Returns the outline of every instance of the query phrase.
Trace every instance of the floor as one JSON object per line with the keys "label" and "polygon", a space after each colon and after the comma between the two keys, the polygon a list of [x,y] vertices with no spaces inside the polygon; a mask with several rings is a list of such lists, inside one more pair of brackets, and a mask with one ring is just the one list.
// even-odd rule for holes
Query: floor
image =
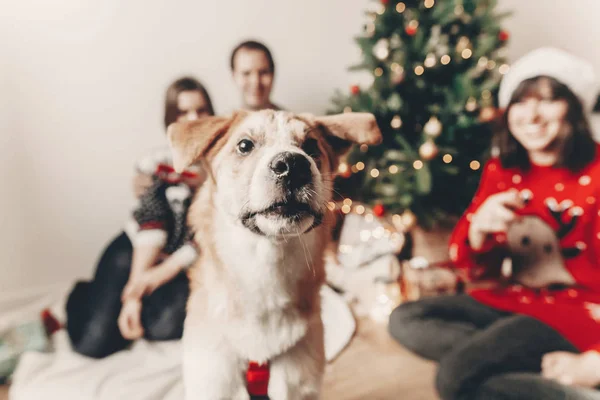
{"label": "floor", "polygon": [[[337,359],[327,366],[321,400],[385,400],[390,399],[417,400],[437,400],[432,383],[434,371],[434,364],[418,358],[407,351],[391,339],[384,324],[377,323],[367,318],[358,320],[358,330],[349,347],[343,351]],[[6,386],[0,386],[0,400],[8,400],[8,390]]]}
{"label": "floor", "polygon": [[349,347],[343,351],[339,357],[327,367],[321,400],[382,400],[393,399],[414,400],[438,400],[433,387],[433,380],[435,367],[433,363],[418,358],[399,345],[389,336],[386,326],[366,318],[358,321],[358,330]]}

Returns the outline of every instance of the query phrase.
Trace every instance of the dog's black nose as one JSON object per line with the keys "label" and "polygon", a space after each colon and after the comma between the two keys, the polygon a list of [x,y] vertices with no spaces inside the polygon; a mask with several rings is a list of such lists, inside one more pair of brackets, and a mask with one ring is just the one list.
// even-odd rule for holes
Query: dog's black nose
{"label": "dog's black nose", "polygon": [[301,187],[311,182],[312,178],[311,165],[308,159],[303,155],[299,153],[287,152],[282,152],[275,156],[270,163],[270,168],[274,176],[279,179],[291,188],[296,189]]}

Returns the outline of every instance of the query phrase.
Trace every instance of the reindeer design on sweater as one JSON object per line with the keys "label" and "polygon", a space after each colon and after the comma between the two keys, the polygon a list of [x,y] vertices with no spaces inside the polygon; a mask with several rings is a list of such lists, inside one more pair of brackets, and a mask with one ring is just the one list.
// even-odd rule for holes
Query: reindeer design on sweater
{"label": "reindeer design on sweater", "polygon": [[557,231],[537,216],[525,216],[511,224],[507,232],[507,246],[509,254],[503,264],[503,270],[510,282],[517,282],[529,287],[539,288],[554,284],[574,285],[575,280],[565,266],[564,259],[575,257],[581,253],[585,246],[581,242],[574,247],[562,248],[560,242],[575,226],[583,212],[580,207],[574,207],[572,201],[566,200],[559,203],[553,198],[547,198],[545,204],[550,214],[557,222],[559,227]]}

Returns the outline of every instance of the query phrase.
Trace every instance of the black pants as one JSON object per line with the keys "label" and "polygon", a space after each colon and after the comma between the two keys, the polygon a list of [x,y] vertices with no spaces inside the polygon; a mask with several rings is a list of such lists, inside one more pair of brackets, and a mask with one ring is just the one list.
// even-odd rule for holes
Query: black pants
{"label": "black pants", "polygon": [[389,328],[392,336],[409,350],[425,358],[439,362],[436,378],[436,388],[442,400],[469,399],[485,400],[516,399],[531,400],[600,399],[600,392],[567,387],[545,379],[540,376],[542,355],[555,351],[579,352],[572,344],[552,328],[530,317],[503,312],[481,304],[467,295],[462,295],[435,297],[401,305],[391,315]]}
{"label": "black pants", "polygon": [[[130,342],[121,335],[117,322],[122,306],[121,297],[122,291],[129,278],[133,251],[131,243],[126,234],[122,233],[110,243],[102,255],[97,267],[94,278],[91,282],[78,282],[70,293],[67,303],[67,328],[74,350],[81,354],[96,358],[102,358],[125,348]],[[166,340],[179,339],[182,335],[186,304],[189,293],[189,283],[185,273],[180,273],[174,279],[155,290],[152,294],[143,298],[141,320],[144,330],[144,337],[149,340]]]}

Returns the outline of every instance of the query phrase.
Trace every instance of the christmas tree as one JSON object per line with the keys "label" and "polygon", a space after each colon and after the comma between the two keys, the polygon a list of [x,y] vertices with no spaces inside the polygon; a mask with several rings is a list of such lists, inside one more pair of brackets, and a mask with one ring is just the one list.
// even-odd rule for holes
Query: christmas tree
{"label": "christmas tree", "polygon": [[478,184],[482,165],[490,147],[491,135],[490,121],[496,116],[495,100],[500,78],[510,69],[504,58],[508,33],[501,29],[500,22],[507,14],[496,13],[496,0],[379,0],[367,13],[368,19],[363,32],[356,40],[362,52],[362,62],[350,70],[368,72],[369,84],[351,86],[349,94],[337,92],[334,98],[335,112],[369,112],[374,114],[385,139],[380,146],[356,148],[341,165],[337,187],[346,199],[346,206],[357,200],[371,205],[376,214],[391,213],[406,226],[416,221],[424,227],[462,213],[472,198]]}

